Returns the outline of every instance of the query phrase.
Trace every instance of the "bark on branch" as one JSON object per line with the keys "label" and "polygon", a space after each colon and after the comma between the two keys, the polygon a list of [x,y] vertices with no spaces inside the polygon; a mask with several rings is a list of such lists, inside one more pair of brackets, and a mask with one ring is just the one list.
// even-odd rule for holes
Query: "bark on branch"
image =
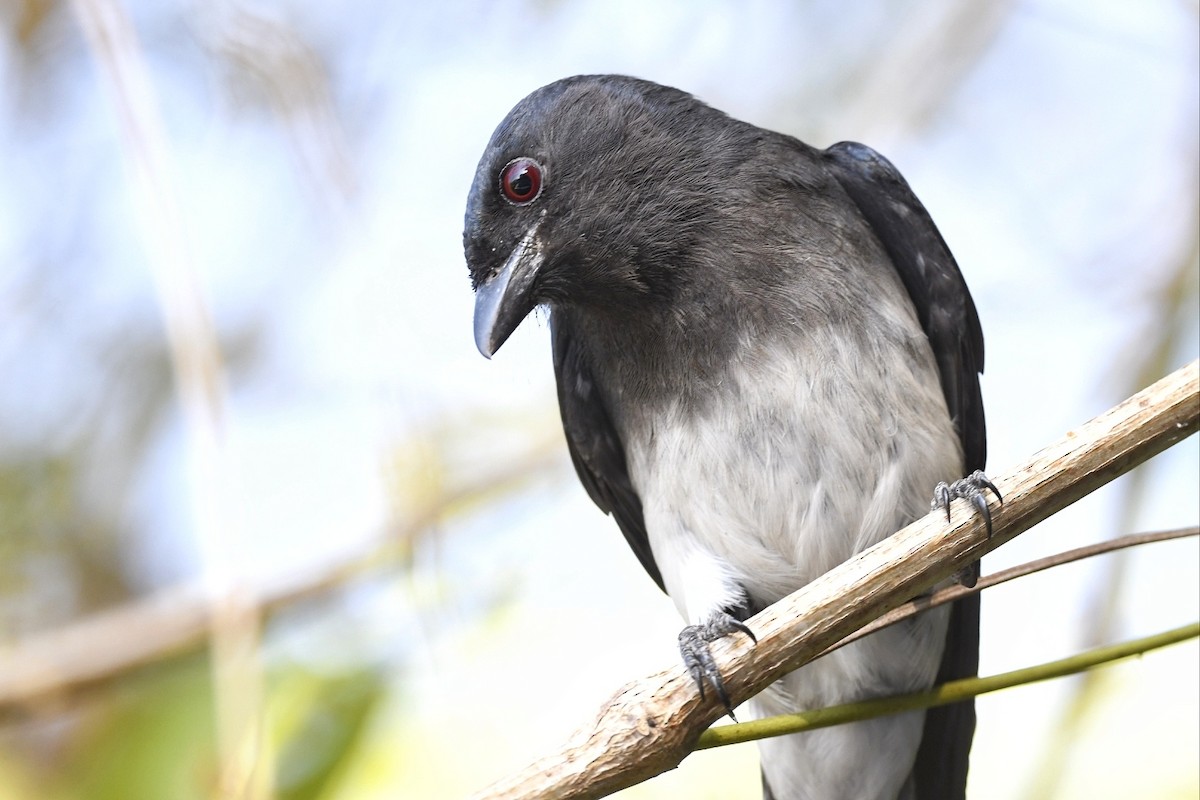
{"label": "bark on branch", "polygon": [[[1200,388],[1197,361],[1188,365],[1076,429],[1010,471],[991,476],[1005,498],[1003,507],[992,506],[994,533],[988,540],[981,520],[961,501],[954,502],[952,524],[947,526],[944,513],[929,514],[755,616],[748,622],[758,637],[757,646],[738,636],[717,643],[713,649],[733,701],[738,704],[891,608],[924,591],[1063,508],[1195,432],[1200,418]],[[681,665],[676,665],[624,686],[605,704],[594,721],[575,732],[559,750],[474,796],[478,800],[521,800],[601,797],[675,767],[692,751],[700,734],[724,712],[712,694],[704,703]]]}

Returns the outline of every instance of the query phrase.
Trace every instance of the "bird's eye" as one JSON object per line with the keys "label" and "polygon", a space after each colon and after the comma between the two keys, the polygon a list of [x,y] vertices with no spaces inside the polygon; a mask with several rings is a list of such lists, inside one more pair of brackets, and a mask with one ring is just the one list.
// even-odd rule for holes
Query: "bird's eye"
{"label": "bird's eye", "polygon": [[542,187],[542,166],[536,161],[525,156],[511,161],[505,166],[500,175],[500,188],[505,198],[514,204],[523,205],[530,203],[538,197]]}

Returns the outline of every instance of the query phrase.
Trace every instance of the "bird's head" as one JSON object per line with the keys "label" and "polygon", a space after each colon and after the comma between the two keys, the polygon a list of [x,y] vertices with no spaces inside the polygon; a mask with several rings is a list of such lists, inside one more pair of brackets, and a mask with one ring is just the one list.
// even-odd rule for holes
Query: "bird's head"
{"label": "bird's head", "polygon": [[739,162],[734,141],[743,127],[683,92],[636,79],[616,76],[585,76],[565,79],[541,88],[522,100],[496,129],[480,161],[469,196],[465,218],[464,249],[476,293],[475,336],[479,351],[489,358],[536,306],[565,304],[611,312],[642,310],[673,295],[701,227],[711,227],[713,196],[727,193],[726,179]]}

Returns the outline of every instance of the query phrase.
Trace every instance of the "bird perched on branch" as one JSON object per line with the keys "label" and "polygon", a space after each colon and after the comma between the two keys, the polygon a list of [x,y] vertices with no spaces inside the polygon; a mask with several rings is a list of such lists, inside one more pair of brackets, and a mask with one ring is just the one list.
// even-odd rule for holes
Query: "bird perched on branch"
{"label": "bird perched on branch", "polygon": [[[723,635],[754,635],[744,622],[757,612],[927,512],[935,485],[939,503],[966,496],[986,513],[983,475],[954,480],[985,465],[985,428],[979,381],[984,356],[981,326],[960,270],[924,208],[889,161],[863,145],[845,142],[823,150],[731,118],[678,90],[622,76],[579,76],[552,83],[523,99],[497,127],[479,163],[466,209],[464,246],[476,296],[474,338],[489,359],[535,306],[548,306],[562,423],[577,475],[596,504],[614,518],[641,564],[689,622],[680,635],[681,656],[703,694],[707,686],[730,705],[708,645]],[[925,712],[918,711],[767,740],[759,745],[766,798],[962,798],[975,719],[970,702]],[[978,599],[968,598],[865,638],[795,671],[750,701],[755,716],[778,714],[927,688],[935,681],[975,674],[978,657]]]}

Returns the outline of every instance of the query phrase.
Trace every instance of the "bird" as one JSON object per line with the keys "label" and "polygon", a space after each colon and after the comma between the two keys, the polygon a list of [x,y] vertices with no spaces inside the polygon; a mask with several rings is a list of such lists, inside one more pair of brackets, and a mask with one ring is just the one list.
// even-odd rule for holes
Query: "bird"
{"label": "bird", "polygon": [[[926,513],[963,496],[990,518],[984,490],[999,494],[983,472],[987,439],[980,384],[984,358],[982,325],[962,273],[928,213],[892,163],[865,145],[844,141],[822,149],[736,119],[679,89],[625,75],[581,75],[558,80],[530,93],[503,118],[484,149],[469,191],[464,222],[464,253],[475,293],[474,338],[489,360],[535,308],[547,308],[561,422],[573,466],[592,501],[613,518],[648,576],[665,591],[686,622],[679,638],[680,655],[702,694],[709,686],[733,712],[709,647],[722,636],[755,636],[746,623],[754,614]],[[965,702],[763,740],[759,746],[765,800],[963,797],[975,716],[973,703]],[[759,717],[926,689],[938,681],[975,674],[978,666],[979,604],[975,595],[872,634],[790,673],[748,701],[750,714]]]}

